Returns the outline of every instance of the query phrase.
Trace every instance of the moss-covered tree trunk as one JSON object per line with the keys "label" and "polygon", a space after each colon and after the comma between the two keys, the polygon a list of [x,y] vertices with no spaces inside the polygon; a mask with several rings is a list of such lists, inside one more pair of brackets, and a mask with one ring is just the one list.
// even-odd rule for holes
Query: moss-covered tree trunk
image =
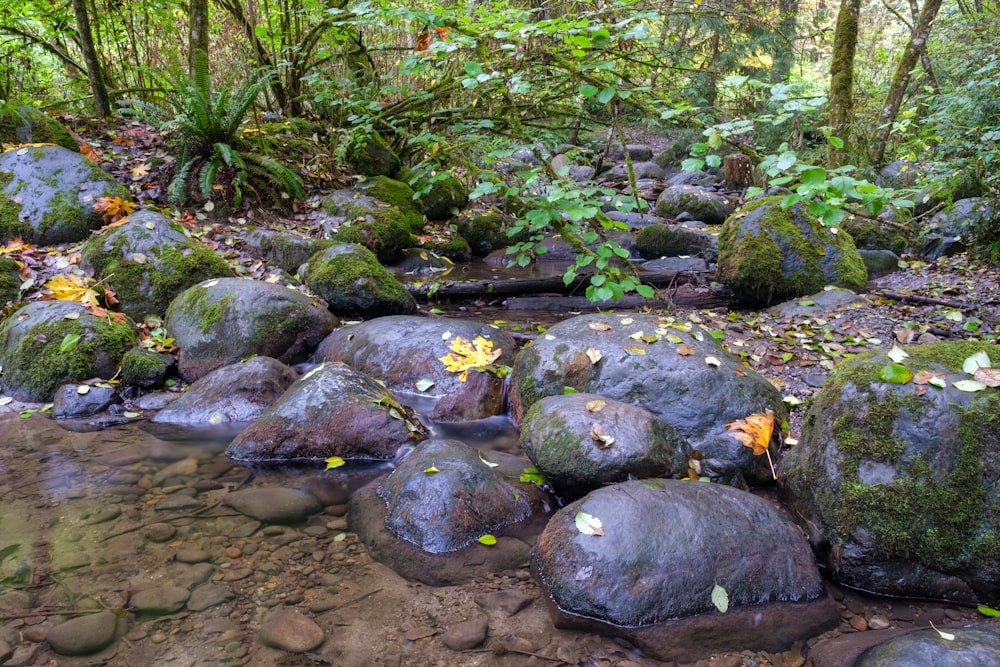
{"label": "moss-covered tree trunk", "polygon": [[795,62],[794,48],[796,36],[800,0],[778,0],[779,19],[777,24],[778,42],[773,54],[773,64],[771,70],[771,80],[776,83],[787,81]]}
{"label": "moss-covered tree trunk", "polygon": [[897,66],[883,109],[879,116],[879,124],[872,150],[872,160],[877,166],[881,166],[884,158],[887,142],[911,77],[911,72],[924,52],[933,24],[942,4],[942,0],[925,0],[923,7],[918,16],[909,41]]}
{"label": "moss-covered tree trunk", "polygon": [[84,58],[88,78],[93,96],[95,112],[99,118],[108,118],[111,114],[110,102],[93,38],[89,17],[86,6],[85,0],[72,0],[77,26],[79,45]]}
{"label": "moss-covered tree trunk", "polygon": [[209,7],[208,0],[190,0],[189,9],[189,31],[188,58],[189,74],[203,92],[208,90],[209,19]]}
{"label": "moss-covered tree trunk", "polygon": [[844,143],[841,148],[836,148],[832,143],[828,144],[827,162],[830,167],[843,165],[850,149],[851,122],[853,118],[853,73],[858,34],[861,0],[841,0],[834,36],[833,52],[831,60],[831,75],[829,101],[829,123],[833,135],[842,139]]}

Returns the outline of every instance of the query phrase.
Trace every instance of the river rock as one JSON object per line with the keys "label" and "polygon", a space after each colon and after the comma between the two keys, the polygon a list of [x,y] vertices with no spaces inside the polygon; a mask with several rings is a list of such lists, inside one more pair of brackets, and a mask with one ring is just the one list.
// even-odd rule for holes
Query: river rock
{"label": "river rock", "polygon": [[639,478],[684,476],[688,470],[689,443],[671,427],[648,410],[593,394],[580,393],[544,397],[528,410],[521,426],[521,443],[526,453],[546,480],[563,499],[573,500],[605,484]]}
{"label": "river rock", "polygon": [[283,524],[299,523],[322,509],[321,503],[313,496],[300,490],[282,487],[256,487],[230,492],[223,497],[223,503],[243,514],[266,523]]}
{"label": "river rock", "polygon": [[504,407],[504,381],[495,373],[471,369],[464,381],[459,373],[448,371],[441,358],[453,354],[453,347],[460,338],[472,343],[479,338],[502,354],[491,363],[496,367],[512,364],[518,346],[510,335],[487,325],[473,321],[407,316],[391,316],[378,318],[334,331],[321,343],[316,355],[319,360],[340,361],[383,382],[394,392],[419,392],[420,382],[430,380],[434,384],[421,394],[438,399],[429,419],[444,421],[468,421],[500,414]]}
{"label": "river rock", "polygon": [[927,223],[920,236],[920,254],[928,259],[937,259],[944,256],[951,256],[965,251],[969,240],[975,240],[980,233],[989,238],[990,223],[996,218],[996,208],[989,197],[977,197],[957,200],[949,207],[935,214]]}
{"label": "river rock", "polygon": [[[823,584],[809,548],[798,529],[766,501],[744,491],[716,484],[678,480],[628,481],[599,489],[557,512],[537,540],[531,563],[546,594],[557,627],[595,630],[628,639],[658,660],[696,660],[714,653],[735,650],[785,651],[795,642],[837,625],[838,613]],[[728,612],[719,614],[713,603],[713,591],[718,584],[728,593]],[[596,535],[594,520],[601,522]]]}
{"label": "river rock", "polygon": [[216,584],[207,583],[199,586],[192,591],[190,597],[187,602],[187,608],[192,611],[202,611],[231,600],[236,596],[228,587]]}
{"label": "river rock", "polygon": [[53,398],[53,416],[58,419],[66,419],[91,416],[100,413],[117,400],[117,395],[114,389],[109,386],[96,386],[72,384],[60,386]]}
{"label": "river rock", "polygon": [[475,648],[483,643],[487,639],[488,625],[488,620],[484,615],[460,622],[448,628],[444,633],[442,639],[445,646],[454,651],[463,651]]}
{"label": "river rock", "polygon": [[138,320],[148,313],[162,314],[173,299],[185,289],[201,281],[213,278],[231,276],[232,272],[227,262],[205,245],[191,239],[162,214],[152,210],[141,210],[129,216],[128,222],[102,233],[92,235],[81,251],[81,266],[113,289],[119,302],[118,309]]}
{"label": "river rock", "polygon": [[129,605],[131,609],[140,614],[147,615],[157,615],[170,614],[178,611],[183,608],[190,595],[188,588],[171,585],[162,585],[133,592],[129,599]]}
{"label": "river rock", "polygon": [[[733,437],[726,424],[772,408],[778,421],[788,416],[780,393],[764,378],[724,351],[706,329],[668,316],[629,314],[599,314],[574,317],[556,324],[518,354],[509,380],[513,418],[520,423],[530,406],[545,396],[565,394],[567,389],[590,393],[647,409],[672,427],[702,453],[703,474],[730,483],[766,484],[772,482],[772,474],[765,457],[754,457],[752,451]],[[772,457],[777,454],[777,443],[772,441]]]}
{"label": "river rock", "polygon": [[279,608],[268,613],[262,621],[259,636],[261,642],[267,646],[295,653],[301,653],[317,649],[325,640],[325,634],[321,627],[313,620],[295,609],[289,608]]}
{"label": "river rock", "polygon": [[305,281],[308,288],[327,302],[331,311],[342,316],[378,317],[384,315],[411,314],[417,312],[415,299],[398,280],[384,268],[369,249],[356,243],[339,243],[312,257],[306,267]]}
{"label": "river rock", "polygon": [[269,408],[230,443],[225,453],[235,460],[260,462],[325,459],[332,456],[348,459],[391,460],[401,446],[426,432],[426,428],[412,412],[403,406],[391,392],[371,378],[341,363],[323,363],[301,377]]}
{"label": "river rock", "polygon": [[308,261],[309,257],[322,250],[329,245],[329,241],[305,237],[289,232],[275,231],[263,229],[251,229],[243,237],[246,244],[251,249],[259,256],[264,258],[271,264],[279,267],[284,271],[290,274],[295,274],[300,266]]}
{"label": "river rock", "polygon": [[[3,370],[0,380],[0,390],[21,401],[42,402],[51,400],[58,387],[67,383],[97,378],[110,379],[116,374],[119,363],[126,351],[137,343],[136,327],[130,321],[120,322],[91,314],[81,303],[62,300],[32,302],[0,322],[0,366]],[[68,337],[79,337],[75,345],[65,351],[60,350]]]}
{"label": "river rock", "polygon": [[126,352],[122,359],[120,370],[120,381],[125,386],[135,386],[145,388],[149,388],[162,386],[168,374],[175,365],[174,356],[137,347]]}
{"label": "river rock", "polygon": [[59,146],[36,147],[25,147],[0,153],[0,206],[5,212],[0,221],[0,244],[4,244],[14,238],[21,238],[24,242],[45,245],[81,241],[106,221],[92,209],[98,198],[112,196],[127,200],[131,198],[127,190],[116,182],[90,160],[78,153]]}
{"label": "river rock", "polygon": [[842,230],[835,234],[808,211],[804,204],[798,203],[786,208],[782,206],[783,196],[772,196],[748,202],[739,213],[727,219],[720,233],[717,272],[719,280],[729,287],[740,301],[751,306],[762,306],[820,291],[825,285],[833,285],[859,292],[867,287],[867,270],[849,234]]}
{"label": "river rock", "polygon": [[658,216],[666,218],[676,218],[686,212],[690,218],[709,224],[721,224],[734,212],[735,208],[731,202],[721,194],[694,185],[670,185],[661,192],[656,202],[655,211]]}
{"label": "river rock", "polygon": [[893,638],[867,650],[856,663],[856,667],[895,667],[905,665],[946,665],[950,667],[981,667],[985,665],[1000,664],[1000,622],[990,621],[970,626],[941,628],[954,637],[946,639],[935,629],[924,629]]}
{"label": "river rock", "polygon": [[214,425],[231,422],[247,422],[255,420],[282,395],[298,376],[295,370],[270,357],[259,356],[242,362],[219,368],[197,380],[176,400],[155,415],[151,421],[156,423],[195,424],[207,424]]}
{"label": "river rock", "polygon": [[46,635],[46,639],[56,653],[66,656],[76,656],[87,655],[98,652],[110,645],[114,641],[118,625],[118,617],[112,611],[104,611],[97,613],[80,616],[53,626],[49,630]]}
{"label": "river rock", "polygon": [[704,257],[713,261],[717,256],[717,238],[712,233],[675,224],[650,224],[640,229],[636,236],[636,250],[644,259],[654,259],[662,257],[691,256]]}
{"label": "river rock", "polygon": [[[973,379],[963,369],[964,360],[981,351],[993,366],[1000,366],[1000,348],[973,340],[905,347],[909,357],[893,363],[886,351],[869,352],[837,366],[815,397],[805,417],[799,444],[785,457],[779,477],[784,500],[803,521],[812,542],[831,577],[850,586],[885,595],[926,597],[997,605],[1000,601],[1000,521],[995,507],[1000,479],[1000,392],[990,388],[976,392],[962,391],[954,384]],[[934,372],[945,388],[925,384]]]}
{"label": "river rock", "polygon": [[166,326],[180,349],[178,370],[184,379],[191,382],[222,366],[235,363],[253,355],[268,356],[289,364],[305,361],[338,321],[320,303],[293,289],[250,279],[223,278],[205,281],[184,291],[171,303],[166,316]]}

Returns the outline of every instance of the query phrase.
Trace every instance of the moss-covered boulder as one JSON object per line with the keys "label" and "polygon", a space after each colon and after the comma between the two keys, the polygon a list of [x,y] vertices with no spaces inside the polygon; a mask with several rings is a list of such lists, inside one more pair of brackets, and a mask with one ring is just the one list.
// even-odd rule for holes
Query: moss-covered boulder
{"label": "moss-covered boulder", "polygon": [[272,357],[288,365],[307,360],[319,343],[336,325],[337,319],[319,303],[294,289],[250,279],[223,278],[205,281],[185,290],[170,304],[166,314],[166,327],[179,349],[179,374],[187,381],[197,380],[216,368],[234,363],[253,355]]}
{"label": "moss-covered boulder", "polygon": [[92,235],[82,249],[82,265],[114,290],[119,301],[119,309],[137,320],[148,314],[162,314],[177,295],[194,284],[211,278],[232,276],[232,272],[226,261],[208,247],[189,238],[161,213],[150,210],[142,210],[131,215],[127,223],[100,234]]}
{"label": "moss-covered boulder", "polygon": [[676,218],[685,213],[690,219],[698,220],[707,224],[721,224],[734,210],[733,204],[721,194],[709,190],[705,188],[691,185],[670,185],[661,192],[657,199],[655,206],[655,211],[658,216],[666,218]]}
{"label": "moss-covered boulder", "polygon": [[243,237],[248,247],[271,264],[280,268],[287,273],[294,275],[302,264],[306,263],[311,256],[329,246],[331,241],[323,239],[313,239],[290,232],[275,231],[263,229],[251,229]]}
{"label": "moss-covered boulder", "polygon": [[137,347],[126,352],[121,363],[119,379],[122,385],[146,388],[158,387],[163,384],[168,374],[175,364],[175,359],[170,355]]}
{"label": "moss-covered boulder", "polygon": [[459,233],[467,242],[474,256],[485,257],[494,251],[507,247],[512,242],[505,233],[505,221],[502,215],[496,212],[492,212],[480,215],[460,216],[456,221]]}
{"label": "moss-covered boulder", "polygon": [[424,215],[415,196],[414,190],[406,183],[383,176],[375,176],[359,182],[357,186],[357,191],[395,208],[398,216],[409,228],[411,232],[417,233],[422,231],[424,223]]}
{"label": "moss-covered boulder", "polygon": [[372,251],[380,263],[393,264],[402,258],[406,249],[413,247],[415,240],[406,221],[394,207],[376,209],[365,216],[346,221],[330,236],[330,240],[341,244],[350,243],[361,245]]}
{"label": "moss-covered boulder", "polygon": [[0,104],[0,144],[52,143],[72,151],[79,152],[79,146],[71,133],[56,120],[47,114],[28,106],[17,107],[12,104]]}
{"label": "moss-covered boulder", "polygon": [[51,244],[80,241],[104,224],[102,217],[93,211],[93,204],[101,197],[115,196],[124,199],[130,199],[129,192],[81,154],[57,146],[17,148],[0,155],[0,242],[6,242],[15,237],[38,244]]}
{"label": "moss-covered boulder", "polygon": [[469,200],[467,189],[462,181],[449,172],[439,172],[430,176],[430,190],[419,195],[419,200],[424,216],[433,221],[441,221],[449,219],[468,204]]}
{"label": "moss-covered boulder", "polygon": [[363,246],[356,244],[336,244],[311,258],[307,266],[305,281],[308,288],[327,302],[330,310],[337,315],[346,316],[374,317],[385,315],[412,314],[416,312],[416,303],[414,298],[401,283],[380,264],[374,254]]}
{"label": "moss-covered boulder", "polygon": [[714,260],[717,255],[717,237],[706,231],[691,229],[681,225],[653,224],[642,228],[636,233],[635,240],[636,251],[645,259],[654,259],[662,257],[689,256],[699,256]]}
{"label": "moss-covered boulder", "polygon": [[815,549],[833,579],[880,594],[1000,604],[1000,389],[984,387],[981,391],[963,391],[960,382],[973,379],[962,367],[970,356],[982,352],[994,367],[1000,367],[1000,346],[961,340],[905,348],[910,357],[894,363],[885,351],[871,352],[839,365],[814,399],[806,416],[799,443],[783,461],[780,480],[783,498],[803,522]]}
{"label": "moss-covered boulder", "polygon": [[401,168],[401,162],[399,158],[377,132],[364,139],[354,141],[347,147],[347,160],[354,173],[365,176],[386,176],[393,177],[397,175]]}
{"label": "moss-covered boulder", "polygon": [[117,322],[110,318],[94,316],[78,302],[64,301],[38,301],[27,305],[0,322],[0,366],[3,370],[0,380],[0,390],[22,401],[41,402],[50,400],[62,384],[96,378],[110,379],[115,375],[123,355],[136,344],[138,337],[136,326],[131,321]]}
{"label": "moss-covered boulder", "polygon": [[0,308],[11,302],[16,301],[20,295],[20,288],[21,282],[18,264],[12,258],[0,256]]}
{"label": "moss-covered boulder", "polygon": [[857,249],[880,250],[888,250],[898,255],[902,254],[909,246],[912,240],[912,235],[905,230],[893,225],[882,224],[877,221],[847,215],[841,227],[851,235]]}
{"label": "moss-covered boulder", "polygon": [[817,292],[828,284],[856,291],[864,291],[867,281],[867,271],[850,235],[842,230],[836,233],[825,227],[799,203],[787,208],[781,207],[782,197],[772,196],[750,202],[723,224],[719,239],[718,280],[730,288],[740,301],[749,306],[765,306],[780,301]]}

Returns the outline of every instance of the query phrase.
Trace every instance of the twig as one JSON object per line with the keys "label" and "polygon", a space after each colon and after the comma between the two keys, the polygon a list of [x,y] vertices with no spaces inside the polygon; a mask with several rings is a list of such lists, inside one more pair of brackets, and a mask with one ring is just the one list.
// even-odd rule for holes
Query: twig
{"label": "twig", "polygon": [[547,656],[543,654],[502,646],[495,649],[488,648],[462,651],[464,653],[491,653],[495,655],[501,656],[505,654],[517,654],[524,655],[555,662],[564,662],[561,658]]}
{"label": "twig", "polygon": [[369,592],[354,599],[348,601],[342,604],[325,611],[334,611],[339,610],[352,605],[358,602],[360,602],[384,590],[380,588]]}
{"label": "twig", "polygon": [[966,310],[970,310],[978,307],[964,302],[936,297],[926,296],[886,290],[876,290],[870,293],[880,296],[917,303],[937,305],[942,305],[954,308]]}

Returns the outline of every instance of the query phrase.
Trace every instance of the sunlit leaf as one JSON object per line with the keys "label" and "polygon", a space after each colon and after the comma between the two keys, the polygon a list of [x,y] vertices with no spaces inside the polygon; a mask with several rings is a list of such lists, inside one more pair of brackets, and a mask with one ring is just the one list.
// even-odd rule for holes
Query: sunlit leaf
{"label": "sunlit leaf", "polygon": [[721,361],[717,357],[709,355],[705,359],[705,363],[710,366],[717,367],[721,367]]}
{"label": "sunlit leaf", "polygon": [[77,388],[77,393],[80,395],[85,395],[90,392],[90,388],[91,389],[89,385],[78,385]]}
{"label": "sunlit leaf", "polygon": [[546,481],[540,471],[535,467],[525,467],[519,477],[519,481],[523,483],[533,483],[540,486],[545,485]]}
{"label": "sunlit leaf", "polygon": [[593,347],[588,347],[585,352],[592,364],[597,364],[602,358],[602,353],[597,349]]}
{"label": "sunlit leaf", "polygon": [[606,401],[599,399],[593,399],[595,400],[588,401],[586,405],[586,409],[590,412],[598,412],[603,409],[606,405]]}
{"label": "sunlit leaf", "polygon": [[326,470],[337,468],[343,466],[347,462],[342,458],[337,456],[333,456],[325,459],[326,465]]}
{"label": "sunlit leaf", "polygon": [[977,380],[963,380],[952,383],[955,388],[965,392],[976,392],[984,390],[989,387],[985,384]]}
{"label": "sunlit leaf", "polygon": [[979,351],[965,359],[963,363],[963,371],[968,374],[974,374],[978,368],[991,368],[991,362],[988,355],[985,351]]}
{"label": "sunlit leaf", "polygon": [[449,372],[458,373],[460,382],[466,382],[469,370],[483,370],[501,356],[502,350],[493,350],[493,342],[479,336],[471,342],[461,337],[456,337],[449,348],[453,351],[446,356],[439,358]]}
{"label": "sunlit leaf", "polygon": [[713,588],[711,594],[711,600],[714,606],[722,613],[727,613],[729,606],[729,595],[725,588],[716,583]]}
{"label": "sunlit leaf", "polygon": [[885,365],[881,370],[879,377],[884,381],[896,384],[905,384],[911,381],[913,377],[913,372],[907,367],[897,363]]}
{"label": "sunlit leaf", "polygon": [[422,378],[415,383],[415,388],[421,392],[425,392],[434,386],[435,384],[434,380],[427,378]]}
{"label": "sunlit leaf", "polygon": [[599,518],[579,510],[575,517],[575,525],[579,532],[586,535],[600,536],[604,536],[603,524]]}
{"label": "sunlit leaf", "polygon": [[424,473],[427,474],[435,474],[440,472],[440,471],[437,467],[433,465],[429,467],[424,469]]}
{"label": "sunlit leaf", "polygon": [[60,344],[59,351],[63,353],[72,351],[76,348],[81,338],[81,334],[66,334]]}
{"label": "sunlit leaf", "polygon": [[691,356],[695,354],[696,350],[690,346],[685,344],[680,344],[676,349],[677,354],[683,356]]}
{"label": "sunlit leaf", "polygon": [[909,357],[909,354],[907,353],[901,348],[895,345],[894,345],[888,353],[887,355],[893,362],[898,364]]}
{"label": "sunlit leaf", "polygon": [[98,304],[98,295],[81,277],[71,274],[59,274],[44,284],[47,289],[51,290],[52,294],[45,297],[49,299]]}
{"label": "sunlit leaf", "polygon": [[490,534],[485,534],[478,538],[478,542],[484,545],[488,546],[492,546],[496,545],[497,541],[496,537]]}

